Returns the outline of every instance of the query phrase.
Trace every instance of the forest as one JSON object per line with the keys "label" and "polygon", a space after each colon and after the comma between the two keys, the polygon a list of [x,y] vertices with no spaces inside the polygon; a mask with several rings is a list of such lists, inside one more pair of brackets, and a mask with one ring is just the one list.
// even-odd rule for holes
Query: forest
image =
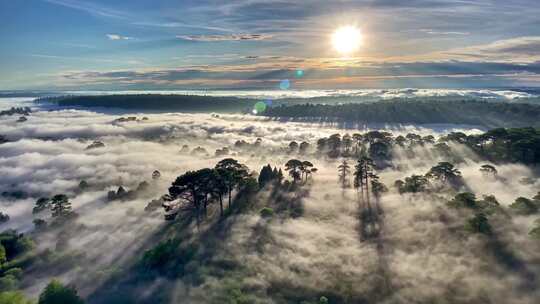
{"label": "forest", "polygon": [[474,126],[481,126],[486,128],[539,126],[540,106],[536,104],[500,102],[481,100],[441,100],[419,99],[393,99],[382,101],[365,103],[329,104],[316,104],[308,103],[292,105],[283,105],[269,108],[263,115],[283,120],[287,119],[299,121],[324,122],[340,122],[352,126],[371,123],[388,124],[460,124]]}
{"label": "forest", "polygon": [[[173,122],[192,129],[165,127],[168,117],[151,114],[142,118],[105,116],[110,126],[93,139],[41,139],[39,134],[25,133],[30,139],[13,132],[3,135],[0,151],[10,159],[0,165],[5,173],[17,161],[27,162],[40,184],[3,184],[2,197],[11,207],[1,214],[2,225],[31,220],[31,227],[9,228],[0,234],[0,303],[177,303],[182,300],[191,303],[364,303],[401,301],[423,303],[464,303],[479,302],[532,303],[538,298],[538,250],[540,246],[540,197],[537,168],[540,161],[540,129],[531,128],[500,128],[475,133],[456,131],[439,134],[423,130],[411,131],[372,130],[352,133],[327,131],[325,136],[312,137],[315,129],[298,128],[297,137],[272,137],[286,132],[272,122],[247,121],[247,125],[231,125],[227,116],[185,114]],[[29,159],[16,153],[17,144],[32,148],[42,159],[52,152],[50,163]],[[73,160],[53,175],[48,167],[63,161],[54,157],[59,148]],[[27,201],[32,205],[29,216],[22,219],[17,210]],[[443,268],[462,263],[468,266],[456,273],[444,274]],[[115,160],[116,174],[107,162],[122,151],[130,158]],[[153,123],[162,127],[159,135],[140,135],[142,126],[155,133]],[[43,188],[51,174],[63,181]],[[27,125],[40,118],[30,112]],[[131,132],[116,138],[119,128]],[[259,132],[246,127],[261,123]],[[93,133],[94,115],[87,120]],[[261,131],[276,128],[265,136]],[[81,172],[71,175],[70,167]],[[76,111],[72,119],[81,119]],[[428,265],[421,261],[429,256]],[[72,132],[65,128],[59,134]]]}

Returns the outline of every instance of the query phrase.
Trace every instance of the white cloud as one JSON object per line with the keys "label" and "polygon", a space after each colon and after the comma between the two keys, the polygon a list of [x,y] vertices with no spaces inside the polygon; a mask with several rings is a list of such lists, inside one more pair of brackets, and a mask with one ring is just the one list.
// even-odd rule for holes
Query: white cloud
{"label": "white cloud", "polygon": [[110,40],[133,40],[134,38],[132,37],[124,36],[116,34],[106,34],[106,37]]}
{"label": "white cloud", "polygon": [[273,35],[263,34],[233,34],[229,35],[180,35],[176,37],[183,40],[196,41],[207,42],[222,41],[238,41],[259,40],[263,40],[270,39]]}

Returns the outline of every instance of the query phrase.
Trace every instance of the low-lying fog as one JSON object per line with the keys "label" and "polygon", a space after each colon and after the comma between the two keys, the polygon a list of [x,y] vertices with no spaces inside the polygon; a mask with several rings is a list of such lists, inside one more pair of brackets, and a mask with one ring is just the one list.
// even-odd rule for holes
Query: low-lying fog
{"label": "low-lying fog", "polygon": [[[90,294],[98,286],[79,286],[88,277],[96,277],[96,283],[107,279],[107,269],[143,252],[146,240],[160,231],[166,223],[162,212],[150,214],[143,210],[147,203],[165,193],[173,180],[188,170],[212,167],[225,156],[215,156],[216,149],[229,147],[232,156],[257,172],[266,164],[282,167],[289,158],[309,159],[319,170],[314,176],[308,196],[303,199],[304,214],[294,219],[265,221],[256,213],[242,215],[235,219],[215,260],[234,260],[249,269],[240,277],[206,274],[202,284],[196,287],[181,281],[156,282],[156,286],[168,286],[173,294],[171,303],[208,303],[228,280],[234,279],[256,291],[259,303],[284,303],[271,292],[276,289],[304,290],[332,291],[347,296],[350,302],[372,299],[389,303],[539,303],[540,288],[523,287],[540,275],[540,243],[527,235],[536,217],[515,217],[504,225],[492,224],[500,240],[523,266],[518,268],[499,261],[481,236],[456,234],[452,229],[465,221],[443,207],[449,197],[406,194],[399,194],[393,186],[395,180],[414,174],[424,174],[440,160],[428,147],[417,147],[412,156],[399,149],[393,151],[393,167],[377,172],[390,191],[382,196],[380,203],[385,212],[383,234],[379,242],[362,241],[359,232],[358,204],[353,189],[342,190],[338,185],[337,168],[341,159],[334,160],[286,153],[284,148],[292,141],[310,143],[313,150],[318,138],[337,133],[354,133],[359,131],[338,129],[332,126],[278,122],[247,115],[195,114],[168,113],[158,114],[138,113],[118,115],[84,110],[38,110],[24,122],[16,122],[18,116],[2,116],[0,133],[10,141],[0,145],[0,192],[24,191],[29,197],[16,200],[0,197],[1,211],[10,215],[10,220],[0,226],[2,230],[11,228],[30,233],[33,219],[47,216],[31,214],[36,198],[62,193],[69,196],[80,223],[90,227],[69,241],[69,250],[86,252],[85,262],[74,269],[66,269],[53,275],[68,283],[75,283],[83,296]],[[501,204],[507,206],[518,197],[533,197],[540,189],[537,172],[523,165],[511,164],[496,165],[501,179],[485,179],[478,168],[485,163],[463,146],[453,145],[452,149],[466,160],[456,166],[462,172],[467,188],[479,198],[489,194],[495,195]],[[150,183],[148,190],[129,201],[107,203],[107,192],[122,185],[126,190],[135,189],[142,180]],[[453,131],[460,128],[433,129],[406,127],[392,132],[396,135],[412,132],[424,135]],[[52,276],[44,275],[32,286],[28,286],[24,292],[35,297]],[[235,141],[255,142],[259,137],[263,144],[247,153],[235,148]],[[37,243],[40,248],[54,248],[58,235],[46,234]],[[263,225],[267,239],[260,246],[256,233]],[[83,179],[89,184],[89,190],[79,193],[78,186]],[[153,170],[160,170],[161,179],[151,180]],[[208,153],[192,154],[192,149],[203,147]],[[137,116],[135,121],[116,121],[122,117]],[[102,142],[105,146],[87,149],[95,141]],[[525,178],[533,179],[531,184],[520,182]],[[479,130],[460,130],[469,133]]]}

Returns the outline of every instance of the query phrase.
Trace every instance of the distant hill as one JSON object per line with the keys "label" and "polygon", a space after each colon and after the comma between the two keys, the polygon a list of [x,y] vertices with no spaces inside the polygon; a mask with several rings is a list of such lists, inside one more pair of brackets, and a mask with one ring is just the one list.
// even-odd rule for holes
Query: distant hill
{"label": "distant hill", "polygon": [[302,104],[284,104],[270,108],[264,113],[265,116],[298,121],[325,122],[370,123],[409,124],[462,124],[489,127],[511,127],[540,126],[540,105],[524,103],[494,102],[479,100],[470,100],[406,99],[396,99],[392,100],[366,103],[343,104],[335,105],[306,103]]}
{"label": "distant hill", "polygon": [[149,94],[142,94],[140,95],[110,95],[88,96],[72,96],[50,97],[40,99],[35,102],[53,102],[62,107],[98,107],[128,109],[163,111],[198,112],[205,112],[210,111],[227,113],[247,111],[251,110],[256,100],[247,99],[232,97],[218,97],[187,95],[171,95]]}

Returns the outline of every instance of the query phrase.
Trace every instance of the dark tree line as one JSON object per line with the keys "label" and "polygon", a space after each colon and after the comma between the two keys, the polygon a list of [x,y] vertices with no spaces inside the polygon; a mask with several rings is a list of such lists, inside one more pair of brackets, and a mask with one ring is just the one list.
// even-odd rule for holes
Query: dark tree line
{"label": "dark tree line", "polygon": [[[221,217],[225,211],[224,200],[227,200],[226,210],[230,210],[233,206],[233,192],[237,191],[238,195],[255,192],[270,185],[280,186],[284,178],[282,169],[268,165],[263,166],[257,179],[250,172],[247,166],[232,158],[227,158],[218,162],[214,168],[205,168],[194,171],[189,171],[177,177],[169,189],[168,194],[164,195],[161,200],[166,212],[166,219],[170,220],[175,219],[179,211],[187,211],[194,215],[200,222],[200,217],[207,215],[209,204],[218,203]],[[285,168],[292,180],[290,184],[293,188],[306,183],[317,170],[311,162],[292,159],[285,164]]]}
{"label": "dark tree line", "polygon": [[334,105],[324,104],[306,104],[284,105],[268,108],[264,115],[279,118],[288,118],[300,120],[327,122],[341,122],[352,125],[356,124],[375,123],[406,124],[458,124],[479,125],[489,127],[510,127],[539,126],[540,106],[532,104],[518,103],[494,102],[478,100],[463,100],[459,101],[449,100],[396,99],[398,100],[381,101],[366,103],[355,103]]}

